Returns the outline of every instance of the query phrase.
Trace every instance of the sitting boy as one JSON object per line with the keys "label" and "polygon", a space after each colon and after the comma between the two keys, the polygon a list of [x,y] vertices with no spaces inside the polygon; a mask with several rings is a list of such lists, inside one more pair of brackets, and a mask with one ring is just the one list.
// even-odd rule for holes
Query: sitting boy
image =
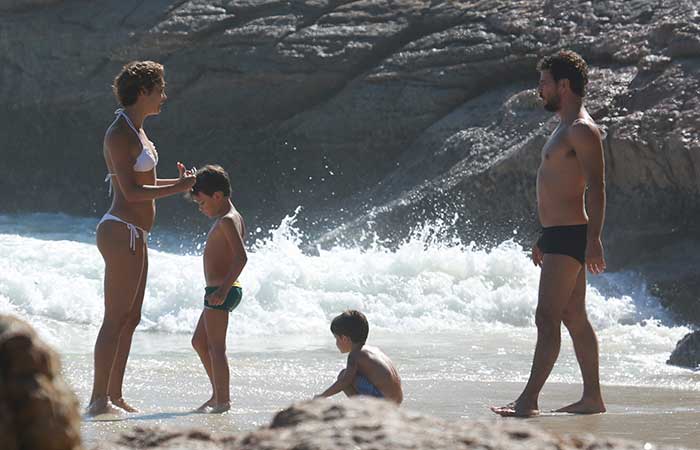
{"label": "sitting boy", "polygon": [[348,310],[333,319],[330,327],[336,341],[336,345],[341,353],[349,353],[346,368],[340,372],[337,381],[317,397],[329,397],[343,391],[347,396],[366,395],[391,400],[400,405],[403,399],[401,380],[395,367],[391,360],[378,348],[365,345],[368,334],[368,323],[366,317],[361,312],[354,310]]}

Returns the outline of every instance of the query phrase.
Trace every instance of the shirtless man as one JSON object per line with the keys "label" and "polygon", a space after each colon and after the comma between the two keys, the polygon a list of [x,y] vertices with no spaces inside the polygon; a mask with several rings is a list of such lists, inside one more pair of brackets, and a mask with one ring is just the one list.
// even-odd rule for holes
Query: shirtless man
{"label": "shirtless man", "polygon": [[541,270],[536,319],[538,335],[530,377],[524,390],[514,402],[502,407],[491,407],[494,412],[502,416],[530,417],[539,414],[538,396],[559,355],[561,339],[561,322],[566,326],[572,339],[583,380],[582,400],[556,410],[562,412],[588,414],[605,412],[599,381],[599,359],[597,338],[585,311],[586,269],[593,274],[599,274],[606,269],[601,238],[605,209],[604,157],[601,134],[598,127],[583,106],[583,99],[587,82],[587,63],[577,54],[570,51],[563,51],[542,60],[537,67],[540,72],[539,93],[547,110],[558,114],[560,122],[543,148],[537,179],[538,216],[543,227],[542,235],[532,249],[532,260]]}
{"label": "shirtless man", "polygon": [[332,396],[343,391],[348,397],[362,395],[386,399],[400,405],[403,400],[403,394],[400,377],[392,361],[379,348],[365,345],[369,330],[367,319],[363,313],[355,310],[348,310],[333,319],[331,323],[331,331],[335,337],[337,349],[342,353],[348,353],[347,364],[346,368],[341,371],[336,381],[329,387],[315,398]]}
{"label": "shirtless man", "polygon": [[221,413],[230,410],[230,395],[229,368],[226,353],[226,337],[229,315],[240,303],[242,296],[242,288],[238,279],[247,262],[247,255],[244,245],[245,225],[243,219],[230,200],[231,188],[228,174],[219,166],[209,165],[197,171],[195,183],[190,194],[203,214],[216,220],[208,234],[203,258],[206,285],[204,300],[204,307],[192,339],[192,344],[204,367],[212,387],[212,395],[196,412]]}

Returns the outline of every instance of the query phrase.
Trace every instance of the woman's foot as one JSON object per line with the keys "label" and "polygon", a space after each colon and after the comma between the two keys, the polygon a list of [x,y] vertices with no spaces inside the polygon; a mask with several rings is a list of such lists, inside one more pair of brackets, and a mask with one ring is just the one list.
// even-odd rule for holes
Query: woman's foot
{"label": "woman's foot", "polygon": [[88,406],[85,413],[85,416],[90,417],[94,417],[105,414],[120,415],[123,411],[117,408],[106,398],[98,398],[100,399],[93,400]]}
{"label": "woman's foot", "polygon": [[130,405],[121,397],[118,398],[110,397],[110,400],[113,405],[129,413],[134,413],[139,412],[136,408]]}

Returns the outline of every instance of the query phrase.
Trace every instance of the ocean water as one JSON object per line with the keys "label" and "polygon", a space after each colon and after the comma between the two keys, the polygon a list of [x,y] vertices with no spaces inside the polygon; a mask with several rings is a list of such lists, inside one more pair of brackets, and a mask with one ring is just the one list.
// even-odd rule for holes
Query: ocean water
{"label": "ocean water", "polygon": [[[492,418],[487,406],[513,400],[528,377],[536,334],[534,319],[539,273],[521,247],[509,241],[487,250],[474,243],[441,242],[439,225],[424,225],[396,249],[385,248],[378,239],[369,248],[341,247],[306,254],[292,215],[251,246],[248,264],[241,278],[244,288],[243,302],[231,316],[228,338],[233,410],[220,417],[196,415],[189,412],[208,398],[210,390],[205,374],[189,342],[201,310],[203,283],[201,253],[204,237],[189,242],[158,228],[151,234],[150,269],[142,321],[135,336],[123,394],[142,411],[120,422],[84,422],[83,433],[87,443],[114,437],[135,424],[207,427],[216,432],[250,430],[267,423],[273,414],[293,402],[308,399],[332,383],[346,361],[336,349],[329,328],[330,319],[346,308],[362,309],[371,324],[369,342],[379,346],[395,361],[404,382],[405,407],[451,420]],[[587,295],[588,312],[600,340],[601,380],[610,413],[600,416],[534,419],[543,426],[561,432],[581,431],[694,447],[700,446],[700,373],[665,365],[669,354],[689,329],[671,322],[638,273],[622,272],[590,277]],[[78,218],[61,215],[0,215],[0,313],[16,315],[28,321],[61,355],[65,377],[85,406],[92,383],[92,350],[103,312],[102,282],[103,262],[93,240],[97,218]],[[579,399],[581,376],[565,329],[560,357],[540,400],[542,409],[552,409]]]}

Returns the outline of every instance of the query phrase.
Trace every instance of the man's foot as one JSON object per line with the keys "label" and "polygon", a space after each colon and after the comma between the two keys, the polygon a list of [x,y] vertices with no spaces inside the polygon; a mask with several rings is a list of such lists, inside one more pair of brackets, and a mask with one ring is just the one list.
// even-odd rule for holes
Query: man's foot
{"label": "man's foot", "polygon": [[194,410],[194,412],[199,413],[208,413],[210,408],[215,404],[215,401],[213,397],[212,397],[199,407]]}
{"label": "man's foot", "polygon": [[501,407],[490,406],[491,411],[503,417],[515,417],[524,418],[533,417],[539,415],[540,411],[537,407],[525,407],[525,405],[520,404],[517,402],[513,402]]}
{"label": "man's foot", "polygon": [[95,417],[101,415],[107,414],[116,415],[121,415],[123,411],[113,406],[109,400],[105,398],[101,398],[93,401],[86,409],[85,416],[90,417]]}
{"label": "man's foot", "polygon": [[556,412],[560,412],[576,414],[591,414],[604,413],[606,409],[602,400],[603,399],[593,400],[585,399],[581,399],[580,401],[573,403],[569,405],[556,410]]}
{"label": "man's foot", "polygon": [[134,413],[139,412],[136,408],[130,405],[121,397],[118,398],[110,397],[110,400],[113,405],[129,413]]}
{"label": "man's foot", "polygon": [[230,410],[231,406],[229,401],[224,403],[216,404],[212,405],[210,410],[208,412],[211,414],[221,414],[225,412]]}

